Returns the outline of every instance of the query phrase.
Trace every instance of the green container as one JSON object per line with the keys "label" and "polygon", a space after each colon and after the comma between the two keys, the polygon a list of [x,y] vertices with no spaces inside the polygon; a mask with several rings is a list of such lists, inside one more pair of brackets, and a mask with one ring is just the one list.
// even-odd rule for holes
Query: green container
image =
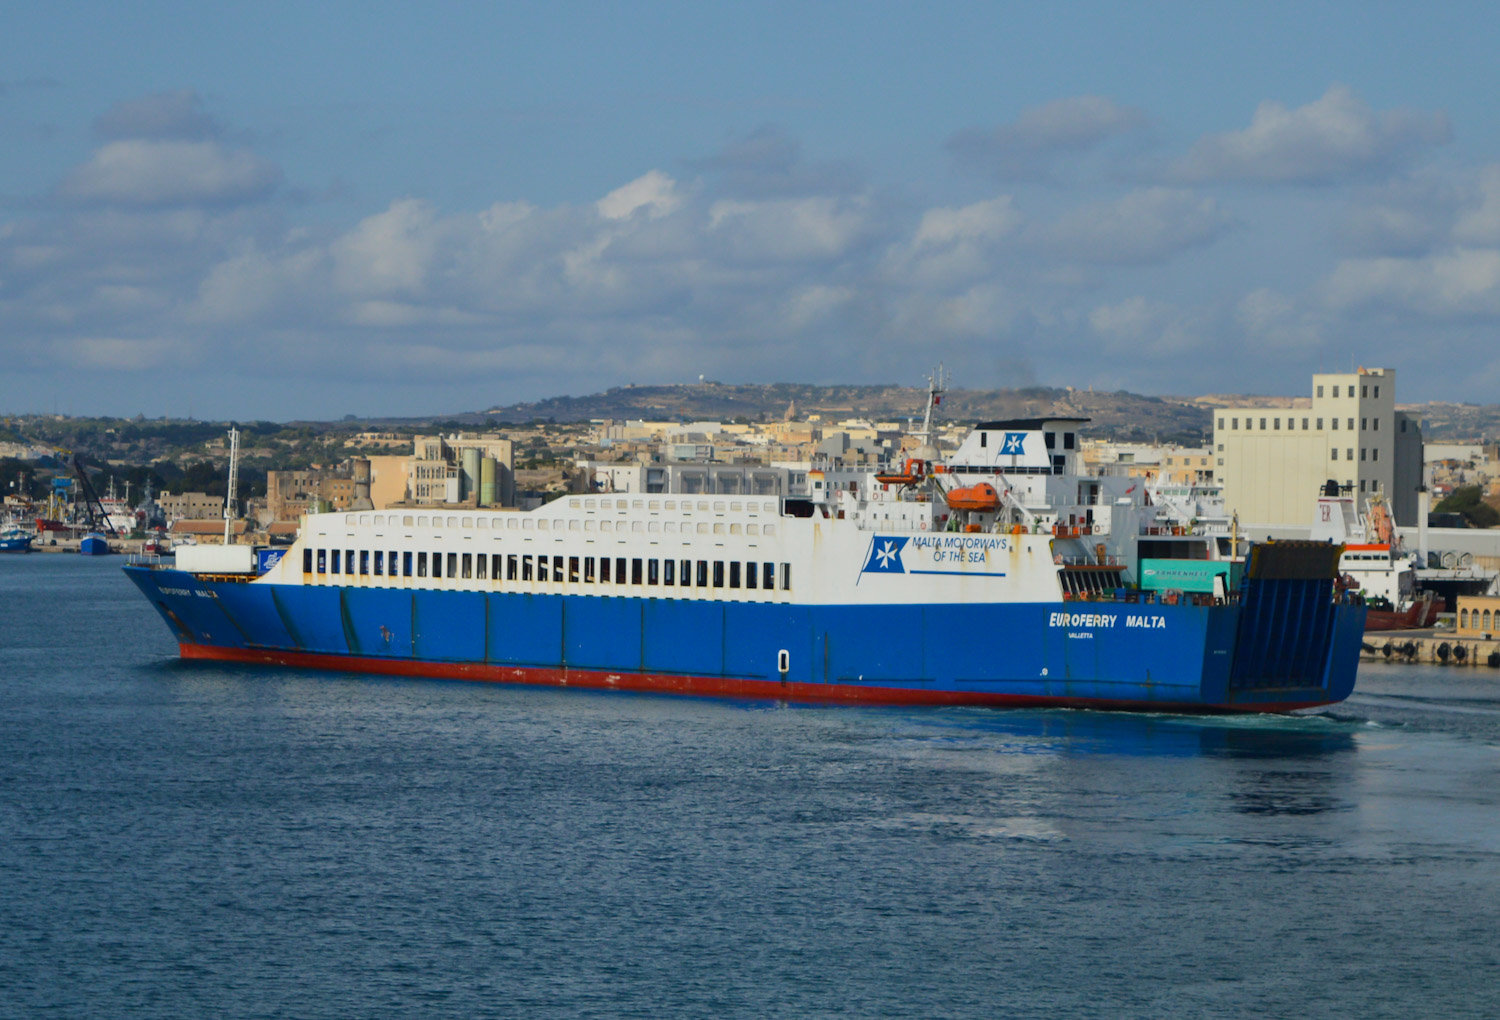
{"label": "green container", "polygon": [[1223,560],[1143,559],[1140,562],[1140,589],[1154,591],[1177,590],[1185,592],[1211,594],[1214,590],[1214,577],[1225,574],[1227,590],[1233,591],[1238,588],[1243,572],[1243,562]]}

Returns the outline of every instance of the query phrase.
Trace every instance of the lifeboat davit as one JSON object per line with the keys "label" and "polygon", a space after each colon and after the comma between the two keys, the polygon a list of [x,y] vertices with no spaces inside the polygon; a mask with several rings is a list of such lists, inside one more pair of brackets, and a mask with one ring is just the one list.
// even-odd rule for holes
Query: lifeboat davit
{"label": "lifeboat davit", "polygon": [[945,499],[950,509],[969,511],[992,511],[1000,507],[1000,497],[994,487],[986,483],[980,483],[973,486],[953,489],[946,494]]}

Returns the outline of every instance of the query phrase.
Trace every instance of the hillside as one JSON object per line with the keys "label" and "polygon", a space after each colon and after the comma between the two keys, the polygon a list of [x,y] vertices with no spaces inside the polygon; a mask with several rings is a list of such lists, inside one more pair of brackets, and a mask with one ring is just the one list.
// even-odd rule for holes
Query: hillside
{"label": "hillside", "polygon": [[[760,385],[709,383],[700,384],[620,387],[589,396],[561,396],[533,403],[494,407],[483,415],[491,421],[520,422],[539,420],[570,422],[598,419],[774,420],[783,418],[792,406],[799,418],[815,413],[834,420],[855,416],[883,420],[903,420],[921,415],[926,390],[908,386],[819,386],[787,383]],[[945,419],[962,421],[1050,415],[1091,418],[1091,434],[1126,439],[1204,443],[1210,419],[1208,409],[1184,399],[1054,388],[990,391],[951,389],[940,407]],[[464,415],[458,419],[477,422],[480,416]]]}

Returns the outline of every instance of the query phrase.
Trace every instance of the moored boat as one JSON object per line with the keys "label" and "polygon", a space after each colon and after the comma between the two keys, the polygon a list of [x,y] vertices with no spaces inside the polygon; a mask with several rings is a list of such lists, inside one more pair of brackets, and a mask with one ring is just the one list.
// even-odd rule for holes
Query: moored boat
{"label": "moored boat", "polygon": [[18,552],[22,553],[31,552],[34,535],[17,527],[11,527],[0,531],[0,552]]}
{"label": "moored boat", "polygon": [[1435,624],[1443,603],[1433,593],[1417,589],[1415,564],[1404,551],[1384,502],[1377,498],[1369,500],[1365,514],[1359,514],[1352,497],[1343,493],[1337,485],[1330,485],[1319,496],[1311,538],[1340,545],[1343,550],[1339,560],[1340,586],[1357,593],[1367,603],[1366,631],[1425,629]]}
{"label": "moored boat", "polygon": [[83,555],[94,556],[107,555],[113,552],[105,536],[98,533],[89,533],[80,540],[79,553]]}

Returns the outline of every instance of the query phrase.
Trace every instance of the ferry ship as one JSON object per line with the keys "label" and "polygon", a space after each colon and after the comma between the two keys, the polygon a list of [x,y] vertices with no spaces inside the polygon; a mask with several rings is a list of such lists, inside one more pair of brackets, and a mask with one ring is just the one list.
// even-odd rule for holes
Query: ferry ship
{"label": "ferry ship", "polygon": [[176,564],[136,562],[124,569],[172,629],[183,659],[233,661],[368,673],[795,700],[1093,708],[1202,713],[1281,712],[1339,702],[1353,688],[1366,610],[1337,586],[1340,545],[1272,541],[1251,546],[1237,573],[1214,573],[1209,591],[1143,590],[1138,583],[1141,560],[1206,558],[1219,538],[1165,523],[1132,478],[1080,474],[1078,417],[994,421],[977,424],[954,453],[941,458],[931,443],[932,387],[920,446],[887,471],[814,470],[806,497],[664,493],[573,494],[526,512],[453,507],[409,507],[308,515],[293,546],[281,549],[202,545],[178,550]]}

